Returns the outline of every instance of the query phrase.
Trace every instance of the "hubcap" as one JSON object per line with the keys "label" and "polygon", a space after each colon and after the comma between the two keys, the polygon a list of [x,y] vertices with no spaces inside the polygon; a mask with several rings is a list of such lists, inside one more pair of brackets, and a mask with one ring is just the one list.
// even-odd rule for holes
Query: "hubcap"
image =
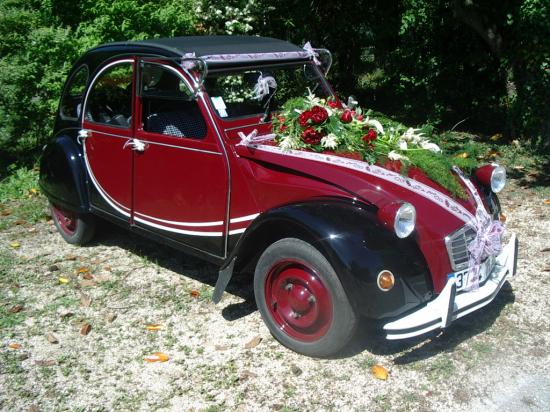
{"label": "hubcap", "polygon": [[288,335],[300,341],[309,342],[315,341],[324,336],[330,326],[332,319],[332,302],[329,292],[314,269],[303,263],[292,260],[283,260],[276,263],[270,270],[267,277],[265,287],[265,295],[267,304],[273,319],[280,329]]}
{"label": "hubcap", "polygon": [[77,220],[76,215],[72,212],[65,210],[61,209],[54,205],[52,205],[53,217],[55,219],[62,231],[68,235],[72,235],[76,232],[77,224]]}

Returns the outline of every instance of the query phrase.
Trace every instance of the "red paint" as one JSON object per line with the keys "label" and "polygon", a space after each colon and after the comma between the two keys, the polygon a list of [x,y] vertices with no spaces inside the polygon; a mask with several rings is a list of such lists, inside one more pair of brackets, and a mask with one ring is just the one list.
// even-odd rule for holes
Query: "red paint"
{"label": "red paint", "polygon": [[282,331],[295,339],[305,342],[315,342],[325,335],[332,322],[332,300],[330,294],[315,270],[304,263],[292,260],[283,259],[275,264],[269,271],[265,284],[265,299],[273,319]]}
{"label": "red paint", "polygon": [[66,234],[70,236],[74,235],[77,229],[77,217],[75,213],[62,209],[52,204],[53,217],[57,222],[62,231]]}
{"label": "red paint", "polygon": [[483,166],[478,168],[475,172],[476,177],[478,178],[479,182],[485,186],[490,188],[491,186],[491,177],[493,172],[495,168],[495,166],[489,165],[485,165]]}

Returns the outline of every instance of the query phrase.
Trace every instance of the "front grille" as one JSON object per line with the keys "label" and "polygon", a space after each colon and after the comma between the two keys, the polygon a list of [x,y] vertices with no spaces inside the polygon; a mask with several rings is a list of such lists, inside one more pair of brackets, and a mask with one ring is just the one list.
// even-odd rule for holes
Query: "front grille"
{"label": "front grille", "polygon": [[474,239],[476,235],[476,231],[472,228],[468,226],[464,226],[445,238],[445,242],[453,271],[458,271],[466,269],[468,267],[469,257],[468,246]]}

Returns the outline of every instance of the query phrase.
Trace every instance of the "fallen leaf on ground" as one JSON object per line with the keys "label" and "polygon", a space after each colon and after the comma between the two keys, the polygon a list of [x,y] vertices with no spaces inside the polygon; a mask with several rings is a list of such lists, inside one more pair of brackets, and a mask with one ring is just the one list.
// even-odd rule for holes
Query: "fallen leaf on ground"
{"label": "fallen leaf on ground", "polygon": [[464,159],[469,157],[469,154],[466,152],[461,153],[454,156],[457,158],[461,158]]}
{"label": "fallen leaf on ground", "polygon": [[89,273],[85,273],[84,275],[83,273],[83,279],[90,280],[91,280],[95,277],[93,275]]}
{"label": "fallen leaf on ground", "polygon": [[84,279],[84,280],[79,281],[79,285],[82,287],[91,287],[96,286],[96,282],[93,280]]}
{"label": "fallen leaf on ground", "polygon": [[148,331],[157,331],[162,329],[162,325],[158,324],[149,324],[145,326]]}
{"label": "fallen leaf on ground", "polygon": [[540,251],[543,252],[550,252],[550,247],[545,247],[547,248],[544,248]]}
{"label": "fallen leaf on ground", "polygon": [[31,188],[29,191],[31,194],[36,195],[39,193],[38,189],[36,188]]}
{"label": "fallen leaf on ground", "polygon": [[110,271],[112,270],[111,266],[107,265],[102,268],[106,271]]}
{"label": "fallen leaf on ground", "polygon": [[23,310],[23,305],[21,304],[17,304],[15,305],[9,309],[9,312],[12,313],[17,313]]}
{"label": "fallen leaf on ground", "polygon": [[53,366],[57,364],[58,363],[54,360],[36,360],[35,363],[36,365],[41,366]]}
{"label": "fallen leaf on ground", "polygon": [[64,284],[68,284],[70,281],[71,280],[67,277],[63,277],[63,276],[58,278],[59,282],[59,283]]}
{"label": "fallen leaf on ground", "polygon": [[524,170],[525,168],[525,167],[521,165],[520,165],[513,166],[513,169],[516,170]]}
{"label": "fallen leaf on ground", "polygon": [[65,255],[64,259],[69,261],[73,261],[77,259],[77,256],[73,255]]}
{"label": "fallen leaf on ground", "polygon": [[52,272],[57,271],[59,270],[59,266],[55,264],[53,264],[48,267],[48,270]]}
{"label": "fallen leaf on ground", "polygon": [[297,365],[293,364],[291,366],[291,372],[296,376],[298,376],[302,374],[303,372]]}
{"label": "fallen leaf on ground", "polygon": [[545,205],[546,204],[549,204],[550,206],[550,199],[548,199],[544,200]]}
{"label": "fallen leaf on ground", "polygon": [[1,216],[7,216],[11,214],[11,211],[6,209],[7,210],[2,210],[0,213]]}
{"label": "fallen leaf on ground", "polygon": [[192,290],[189,292],[192,297],[194,298],[198,298],[200,296],[200,292],[196,290]]}
{"label": "fallen leaf on ground", "polygon": [[246,370],[242,372],[239,377],[239,380],[242,381],[246,380],[250,378],[254,378],[258,377],[258,375],[250,371]]}
{"label": "fallen leaf on ground", "polygon": [[107,322],[111,323],[117,318],[117,314],[111,312],[106,315],[106,318]]}
{"label": "fallen leaf on ground", "polygon": [[375,365],[371,367],[371,372],[375,378],[382,380],[387,380],[388,376],[388,372],[387,369],[380,365]]}
{"label": "fallen leaf on ground", "polygon": [[73,316],[74,314],[75,313],[68,311],[66,311],[59,314],[59,315],[61,319],[65,319]]}
{"label": "fallen leaf on ground", "polygon": [[21,344],[17,343],[12,343],[8,344],[8,346],[10,349],[19,349],[23,346]]}
{"label": "fallen leaf on ground", "polygon": [[501,139],[503,135],[501,133],[497,133],[493,135],[490,138],[491,141],[497,141]]}
{"label": "fallen leaf on ground", "polygon": [[80,330],[80,334],[84,336],[88,335],[90,332],[92,328],[90,324],[88,323],[84,323],[81,328]]}
{"label": "fallen leaf on ground", "polygon": [[258,336],[256,336],[247,343],[245,344],[245,348],[247,349],[251,349],[259,345],[259,344],[262,340],[262,337]]}
{"label": "fallen leaf on ground", "polygon": [[215,345],[215,350],[220,351],[224,351],[229,349],[229,347],[225,345]]}
{"label": "fallen leaf on ground", "polygon": [[49,333],[46,335],[46,339],[47,339],[49,343],[54,344],[58,344],[59,342],[57,337],[51,333]]}
{"label": "fallen leaf on ground", "polygon": [[80,301],[81,305],[85,307],[89,307],[91,304],[92,298],[88,295],[83,293],[82,295],[81,293]]}
{"label": "fallen leaf on ground", "polygon": [[81,267],[77,269],[77,273],[82,274],[88,273],[90,272],[89,268],[85,267]]}
{"label": "fallen leaf on ground", "polygon": [[9,246],[15,249],[20,247],[21,246],[20,242],[15,241],[13,242],[12,242],[8,245],[11,245]]}
{"label": "fallen leaf on ground", "polygon": [[27,223],[25,220],[19,220],[21,219],[17,220],[13,223],[18,226],[20,225],[23,225]]}
{"label": "fallen leaf on ground", "polygon": [[159,352],[156,352],[151,354],[144,357],[145,362],[165,362],[169,360],[169,356],[163,353]]}

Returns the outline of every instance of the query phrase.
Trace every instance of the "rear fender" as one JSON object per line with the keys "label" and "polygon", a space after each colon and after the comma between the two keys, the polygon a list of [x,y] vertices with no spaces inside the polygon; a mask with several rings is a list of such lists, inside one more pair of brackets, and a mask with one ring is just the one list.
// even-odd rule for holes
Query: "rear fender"
{"label": "rear fender", "polygon": [[39,186],[48,199],[53,203],[70,210],[81,213],[89,212],[90,207],[86,181],[86,174],[81,149],[77,144],[74,139],[66,135],[63,135],[56,138],[44,147],[40,162],[40,171]]}

